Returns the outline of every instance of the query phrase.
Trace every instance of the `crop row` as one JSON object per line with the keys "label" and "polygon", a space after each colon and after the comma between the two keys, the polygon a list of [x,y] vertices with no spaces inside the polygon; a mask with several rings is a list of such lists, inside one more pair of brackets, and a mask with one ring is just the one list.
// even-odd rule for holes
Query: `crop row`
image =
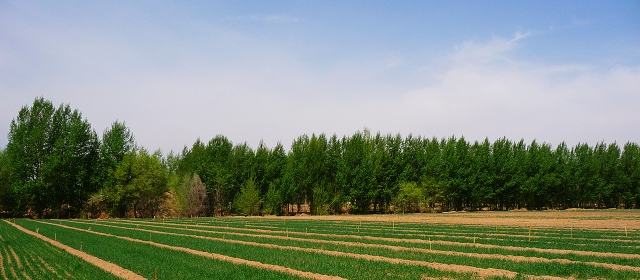
{"label": "crop row", "polygon": [[[168,244],[184,242],[195,242],[200,245],[207,244],[217,244],[212,250],[220,250],[220,246],[229,245],[235,245],[236,251],[251,252],[243,256],[241,252],[223,252],[230,255],[239,254],[238,257],[250,257],[265,252],[269,255],[282,255],[282,251],[288,251],[284,260],[278,259],[278,263],[289,267],[296,261],[291,259],[291,254],[305,262],[315,263],[322,256],[302,257],[308,253],[332,256],[341,251],[345,259],[336,266],[352,269],[362,265],[341,265],[353,256],[344,256],[345,254],[376,256],[389,259],[410,261],[439,263],[453,265],[463,265],[489,269],[499,269],[529,275],[585,278],[589,277],[611,278],[637,278],[639,273],[629,266],[625,269],[606,267],[580,262],[560,262],[526,261],[510,260],[510,257],[501,258],[489,257],[478,257],[445,253],[440,249],[431,251],[427,250],[412,250],[408,247],[395,246],[399,248],[408,248],[403,250],[381,246],[362,246],[352,243],[348,244],[324,241],[319,239],[307,240],[295,239],[280,235],[259,234],[252,236],[231,231],[227,232],[218,230],[227,227],[209,228],[200,220],[197,225],[180,225],[173,223],[163,223],[159,221],[139,221],[120,220],[116,221],[86,222],[79,221],[63,223],[80,228],[90,227],[95,231],[105,232],[140,239],[149,239],[152,232],[154,241]],[[356,278],[356,275],[348,275],[334,268],[329,274],[338,275],[349,278]],[[297,236],[313,236],[313,234],[307,234],[297,233]],[[412,271],[416,269],[416,265],[410,266]],[[247,242],[252,244],[242,244],[237,242]],[[364,236],[352,236],[357,239]],[[206,237],[205,241],[197,237]],[[309,250],[296,249],[298,248],[308,248]],[[317,264],[306,269],[313,269]],[[233,230],[243,230],[241,227]],[[318,241],[325,242],[319,245]]]}
{"label": "crop row", "polygon": [[[478,238],[477,243],[467,240],[460,242],[439,239],[434,236],[419,238],[398,238],[392,231],[382,236],[378,234],[369,234],[364,231],[358,233],[351,232],[347,234],[316,233],[317,229],[295,227],[283,229],[265,229],[257,228],[248,224],[236,224],[237,228],[230,224],[217,225],[219,221],[211,223],[204,218],[192,224],[174,222],[162,223],[158,221],[148,220],[127,221],[127,223],[146,224],[159,224],[178,227],[195,227],[222,232],[247,232],[261,234],[269,236],[299,236],[321,240],[354,241],[364,243],[376,243],[390,245],[409,246],[413,248],[429,248],[440,250],[476,253],[496,253],[506,255],[514,255],[530,257],[557,258],[566,258],[579,261],[595,261],[625,265],[640,265],[640,257],[634,253],[607,252],[605,248],[594,247],[600,250],[590,251],[582,247],[573,247],[568,250],[560,250],[549,243],[544,244],[546,248],[539,248],[532,246],[536,243],[526,243],[527,247],[520,247],[515,243],[507,240],[504,245],[496,245],[483,243],[486,239]],[[330,229],[324,229],[319,232],[329,232]],[[633,249],[628,249],[636,253]]]}
{"label": "crop row", "polygon": [[24,233],[4,221],[0,221],[0,279],[118,279],[115,276],[102,270],[39,239]]}

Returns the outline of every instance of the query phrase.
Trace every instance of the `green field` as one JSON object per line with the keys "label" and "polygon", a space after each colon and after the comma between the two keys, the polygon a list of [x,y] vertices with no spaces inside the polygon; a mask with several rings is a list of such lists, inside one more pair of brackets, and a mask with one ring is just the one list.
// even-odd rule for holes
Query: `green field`
{"label": "green field", "polygon": [[[503,225],[490,226],[437,223],[398,222],[394,221],[372,221],[315,219],[238,217],[224,218],[105,220],[16,220],[16,224],[134,272],[146,278],[173,279],[276,279],[335,276],[350,279],[508,279],[567,279],[640,279],[640,232],[636,230],[542,227]],[[44,242],[13,229],[6,223],[0,223],[2,239],[3,273],[0,277],[7,279],[24,279],[25,273],[33,278],[55,278],[38,272],[45,272],[33,252],[45,250],[46,254],[38,254],[48,263],[77,278],[99,278],[110,277],[105,272],[76,260]],[[30,262],[18,266],[13,255]],[[232,260],[252,261],[251,264],[233,263]],[[256,262],[273,266],[267,267],[256,266]]]}

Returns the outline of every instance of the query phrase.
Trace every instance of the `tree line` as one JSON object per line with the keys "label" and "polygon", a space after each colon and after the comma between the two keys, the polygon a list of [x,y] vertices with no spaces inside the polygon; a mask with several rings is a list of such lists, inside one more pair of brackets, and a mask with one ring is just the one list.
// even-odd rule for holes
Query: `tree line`
{"label": "tree line", "polygon": [[547,143],[514,141],[505,138],[470,142],[463,137],[435,138],[372,133],[365,129],[349,136],[303,135],[294,140],[287,151],[280,142],[272,149],[262,143],[254,150],[245,143],[235,144],[221,134],[205,143],[199,139],[180,153],[163,156],[160,151],[150,152],[136,145],[134,136],[124,122],[115,122],[99,137],[78,111],[64,104],[56,108],[48,101],[39,97],[31,107],[24,106],[11,124],[7,147],[0,152],[0,213],[13,216],[68,217],[108,215],[114,217],[192,216],[241,214],[248,215],[265,214],[284,215],[305,212],[316,214],[416,212],[422,211],[538,209],[595,208],[637,208],[640,203],[640,145],[630,142],[620,147],[617,143],[578,144],[570,148],[564,143],[554,146]]}

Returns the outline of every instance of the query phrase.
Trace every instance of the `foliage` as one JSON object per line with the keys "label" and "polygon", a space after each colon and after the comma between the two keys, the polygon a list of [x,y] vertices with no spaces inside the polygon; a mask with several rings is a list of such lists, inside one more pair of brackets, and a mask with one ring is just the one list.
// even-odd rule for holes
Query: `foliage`
{"label": "foliage", "polygon": [[113,174],[118,165],[123,161],[125,155],[136,151],[137,147],[133,135],[124,122],[122,123],[115,121],[109,128],[104,131],[99,151],[99,171],[96,179],[104,188],[115,184]]}
{"label": "foliage", "polygon": [[133,217],[154,217],[156,213],[161,210],[159,207],[165,194],[168,190],[167,183],[167,173],[161,161],[161,156],[158,152],[151,155],[144,149],[141,149],[137,152],[132,152],[125,155],[122,161],[117,167],[113,173],[115,185],[105,187],[104,192],[108,201],[113,205],[112,214],[119,217],[125,217],[128,211],[132,210]]}
{"label": "foliage", "polygon": [[399,186],[399,190],[395,201],[396,207],[398,207],[402,213],[411,212],[418,212],[420,209],[420,203],[423,199],[423,190],[419,187],[417,183],[413,182],[402,182]]}
{"label": "foliage", "polygon": [[195,217],[202,215],[206,207],[205,203],[207,198],[206,188],[198,174],[195,173],[190,176],[186,174],[175,190],[175,193],[178,200],[180,213],[182,216]]}
{"label": "foliage", "polygon": [[245,183],[241,188],[239,196],[237,196],[234,202],[234,206],[238,213],[245,215],[251,216],[259,213],[259,208],[262,201],[260,197],[259,191],[253,179],[248,179]]}
{"label": "foliage", "polygon": [[272,183],[268,190],[264,196],[264,200],[263,213],[269,215],[280,215],[282,212],[283,203],[282,196],[280,189],[275,183]]}
{"label": "foliage", "polygon": [[[304,204],[312,214],[367,213],[384,213],[390,211],[393,203],[406,201],[406,193],[401,192],[401,185],[414,181],[422,192],[421,203],[434,210],[525,209],[608,208],[636,208],[640,206],[640,149],[637,143],[628,143],[621,147],[615,143],[590,145],[581,143],[569,148],[564,142],[556,146],[535,140],[528,144],[522,140],[515,142],[506,138],[469,142],[462,137],[436,138],[374,134],[366,129],[349,136],[302,135],[293,141],[288,151],[279,143],[271,150],[262,141],[255,151],[245,143],[235,144],[220,134],[206,143],[199,140],[176,156],[172,152],[166,157],[139,152],[132,133],[123,122],[116,121],[104,131],[101,142],[78,112],[63,104],[57,109],[49,102],[39,97],[31,107],[24,107],[12,122],[8,146],[0,154],[0,208],[2,215],[76,216],[86,204],[89,214],[104,208],[115,216],[126,216],[130,211],[147,216],[159,211],[168,184],[178,200],[183,215],[228,215],[250,178],[260,199],[264,201],[262,213],[283,214],[301,213]],[[140,174],[156,172],[157,184],[134,182],[132,177],[143,178]],[[189,183],[195,173],[203,184]],[[157,171],[144,170],[145,161]],[[191,203],[187,198],[192,189]]]}
{"label": "foliage", "polygon": [[37,216],[46,216],[51,215],[59,217],[66,211],[69,216],[77,214],[83,206],[90,194],[94,193],[99,188],[92,180],[95,172],[98,159],[98,139],[87,120],[83,119],[79,111],[71,109],[69,105],[61,105],[56,109],[51,102],[39,97],[34,102],[33,107],[23,107],[16,118],[11,123],[5,158],[11,184],[12,195],[15,199],[15,203],[11,209],[17,213],[23,213],[30,211]]}

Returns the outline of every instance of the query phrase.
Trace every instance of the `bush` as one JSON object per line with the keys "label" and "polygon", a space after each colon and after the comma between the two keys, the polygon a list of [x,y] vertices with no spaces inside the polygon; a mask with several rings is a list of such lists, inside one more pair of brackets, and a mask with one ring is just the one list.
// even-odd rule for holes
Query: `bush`
{"label": "bush", "polygon": [[237,210],[239,214],[251,216],[259,213],[259,208],[262,201],[260,197],[259,191],[256,185],[252,179],[248,179],[245,183],[241,188],[241,192],[239,196],[234,200],[234,205]]}

